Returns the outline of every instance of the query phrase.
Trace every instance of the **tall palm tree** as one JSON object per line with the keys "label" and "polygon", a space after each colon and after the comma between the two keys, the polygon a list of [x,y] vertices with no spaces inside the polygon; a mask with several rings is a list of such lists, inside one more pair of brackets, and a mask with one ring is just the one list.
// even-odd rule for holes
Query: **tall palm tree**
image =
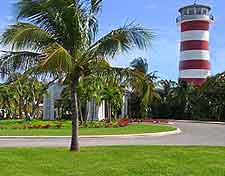
{"label": "tall palm tree", "polygon": [[18,14],[17,19],[22,21],[19,21],[15,24],[10,26],[3,34],[1,44],[12,46],[12,51],[6,52],[1,59],[1,67],[3,71],[29,70],[29,73],[49,73],[53,75],[57,74],[64,78],[70,90],[72,113],[72,130],[71,151],[79,151],[78,132],[78,122],[79,112],[77,91],[77,87],[81,76],[90,74],[92,66],[96,64],[99,60],[103,60],[106,58],[111,58],[122,52],[128,52],[134,47],[141,49],[147,48],[150,43],[153,36],[151,31],[133,23],[123,26],[110,32],[98,40],[96,40],[99,25],[98,20],[98,15],[102,8],[103,0],[19,0],[17,4],[18,10]]}

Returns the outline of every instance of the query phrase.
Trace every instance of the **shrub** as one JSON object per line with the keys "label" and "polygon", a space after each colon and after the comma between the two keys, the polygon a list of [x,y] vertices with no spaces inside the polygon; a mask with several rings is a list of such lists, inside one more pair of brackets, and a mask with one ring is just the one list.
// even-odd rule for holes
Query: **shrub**
{"label": "shrub", "polygon": [[129,125],[129,119],[127,119],[123,118],[125,119],[120,119],[118,122],[118,123],[120,127],[124,127]]}
{"label": "shrub", "polygon": [[42,128],[41,127],[41,125],[34,125],[33,128],[38,129]]}
{"label": "shrub", "polygon": [[107,126],[107,128],[113,128],[113,124],[112,123],[108,123]]}
{"label": "shrub", "polygon": [[82,124],[80,124],[80,128],[113,128],[124,127],[128,125],[129,125],[129,120],[127,119],[118,119],[120,120],[110,122],[106,120],[98,121],[87,121],[86,123]]}
{"label": "shrub", "polygon": [[112,124],[114,129],[115,128],[119,128],[120,126],[117,120],[116,122],[113,122]]}
{"label": "shrub", "polygon": [[51,127],[51,125],[49,124],[45,125],[41,125],[42,130],[43,129],[47,129]]}
{"label": "shrub", "polygon": [[12,126],[11,129],[21,129],[20,126],[16,125],[14,126]]}
{"label": "shrub", "polygon": [[31,129],[33,128],[33,125],[27,125],[26,128]]}
{"label": "shrub", "polygon": [[142,122],[148,123],[152,123],[156,124],[161,123],[169,123],[169,120],[165,119],[158,119],[146,118],[144,119],[131,119],[129,120],[131,124],[132,123],[144,123]]}
{"label": "shrub", "polygon": [[7,127],[3,125],[1,125],[0,128],[1,130],[6,129],[7,129]]}
{"label": "shrub", "polygon": [[59,122],[60,123],[57,123],[55,127],[59,129],[63,127],[63,124]]}

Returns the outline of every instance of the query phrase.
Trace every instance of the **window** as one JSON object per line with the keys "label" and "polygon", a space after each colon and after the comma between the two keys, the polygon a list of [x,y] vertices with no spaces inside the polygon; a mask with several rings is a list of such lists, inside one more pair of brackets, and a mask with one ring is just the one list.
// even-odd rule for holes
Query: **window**
{"label": "window", "polygon": [[196,13],[197,15],[201,15],[202,13],[202,9],[201,8],[197,8]]}
{"label": "window", "polygon": [[190,8],[189,11],[189,15],[194,15],[194,8]]}
{"label": "window", "polygon": [[182,15],[187,15],[187,9],[184,9],[182,13]]}
{"label": "window", "polygon": [[208,14],[208,10],[206,9],[202,9],[202,13],[203,15],[207,15]]}

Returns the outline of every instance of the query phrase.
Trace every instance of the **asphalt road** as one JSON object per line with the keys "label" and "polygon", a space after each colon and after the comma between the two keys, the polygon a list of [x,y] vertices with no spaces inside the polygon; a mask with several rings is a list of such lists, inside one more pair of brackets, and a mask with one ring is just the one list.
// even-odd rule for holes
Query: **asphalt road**
{"label": "asphalt road", "polygon": [[[181,134],[172,135],[160,137],[144,136],[122,137],[116,137],[94,138],[80,138],[80,142],[81,146],[100,146],[123,145],[196,145],[219,146],[225,146],[225,125],[213,124],[192,123],[176,122],[174,125],[182,130]],[[32,139],[9,139],[5,138],[5,139],[0,138],[0,147],[65,147],[69,146],[70,142],[70,138],[61,137],[63,138]]]}

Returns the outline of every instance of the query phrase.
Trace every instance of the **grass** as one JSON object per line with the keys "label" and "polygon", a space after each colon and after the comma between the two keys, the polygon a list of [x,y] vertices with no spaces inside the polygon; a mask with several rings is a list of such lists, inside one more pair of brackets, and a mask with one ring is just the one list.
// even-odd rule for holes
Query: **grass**
{"label": "grass", "polygon": [[125,146],[123,147],[117,146],[115,147],[105,147],[83,148],[80,153],[71,153],[65,149],[46,149],[30,148],[22,149],[18,148],[4,149],[0,149],[0,160],[1,176],[62,176],[143,176],[225,176],[225,166],[224,162],[225,154],[225,148],[201,147],[160,147],[156,146],[152,147],[146,146]]}
{"label": "grass", "polygon": [[[130,134],[134,134],[153,133],[177,130],[176,129],[176,128],[169,126],[163,125],[143,124],[133,124],[128,126],[119,128],[81,128],[80,131],[80,135],[109,135]],[[5,121],[0,121],[0,126],[4,125],[5,126],[9,128],[5,129],[0,129],[0,136],[67,136],[71,135],[71,123],[72,122],[68,121],[63,122],[63,128],[58,129],[54,128],[46,129],[11,129],[10,127],[20,124],[20,125],[26,122],[22,121],[14,120],[3,120]],[[41,122],[45,124],[51,123],[49,124],[53,125],[57,123],[57,122],[52,121],[54,122]],[[33,125],[40,123],[40,121],[33,121],[32,124]]]}

